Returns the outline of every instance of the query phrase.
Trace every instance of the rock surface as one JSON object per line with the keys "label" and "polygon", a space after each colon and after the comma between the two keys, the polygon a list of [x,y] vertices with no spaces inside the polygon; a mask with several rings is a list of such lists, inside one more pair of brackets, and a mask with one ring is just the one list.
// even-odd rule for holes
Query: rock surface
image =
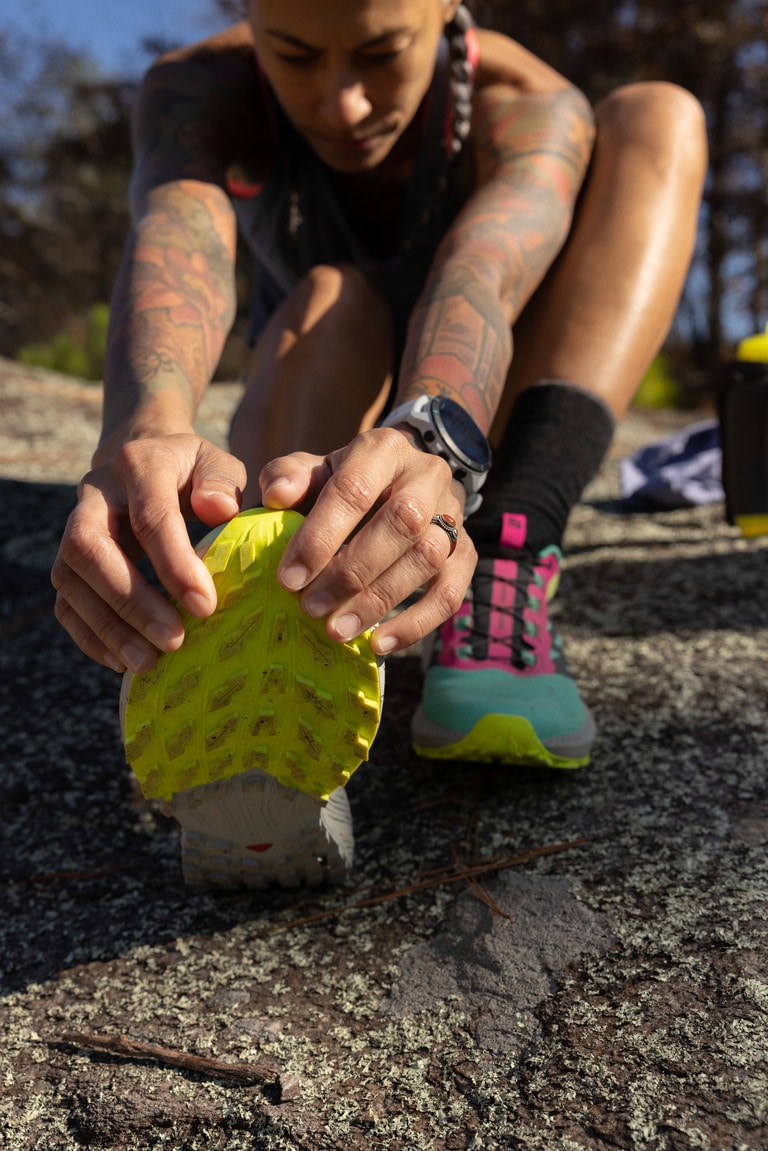
{"label": "rock surface", "polygon": [[[11,1151],[97,1149],[446,1149],[764,1151],[768,1144],[768,789],[766,774],[768,540],[744,541],[723,520],[722,506],[628,515],[617,502],[617,455],[679,425],[678,415],[631,413],[619,430],[614,454],[572,517],[557,622],[574,672],[600,726],[591,766],[579,772],[556,773],[425,762],[409,750],[408,721],[420,684],[413,653],[389,663],[385,719],[371,759],[348,785],[358,833],[358,861],[350,887],[325,893],[219,894],[186,890],[180,879],[175,826],[137,800],[118,740],[116,677],[80,656],[54,619],[48,570],[96,439],[100,400],[95,388],[0,361],[0,486],[2,514],[0,585],[0,814],[0,969],[0,1143]],[[88,1048],[87,1037],[108,1035],[204,1058],[208,1071]],[[200,417],[205,432],[223,443],[237,387],[215,386]],[[226,1065],[267,1065],[283,1083],[235,1080]]]}

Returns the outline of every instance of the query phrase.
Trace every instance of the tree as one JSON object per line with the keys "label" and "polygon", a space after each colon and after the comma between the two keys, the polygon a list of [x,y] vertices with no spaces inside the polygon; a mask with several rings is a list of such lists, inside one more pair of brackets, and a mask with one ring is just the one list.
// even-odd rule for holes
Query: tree
{"label": "tree", "polygon": [[659,79],[677,83],[693,92],[702,102],[707,116],[710,146],[710,167],[701,214],[697,252],[678,316],[677,338],[685,340],[695,352],[692,366],[712,370],[731,354],[734,341],[768,323],[768,29],[765,0],[711,0],[703,5],[697,0],[631,0],[597,5],[591,0],[531,0],[524,6],[504,0],[484,0],[483,12],[499,30],[507,31],[575,82],[594,102],[618,85],[632,81]]}
{"label": "tree", "polygon": [[[765,0],[615,0],[601,4],[582,0],[472,0],[478,19],[514,36],[579,85],[594,102],[620,84],[643,79],[663,79],[679,83],[699,96],[708,117],[711,158],[697,252],[673,333],[673,343],[691,350],[689,370],[711,372],[730,354],[735,340],[768,322],[768,34]],[[128,226],[126,193],[130,164],[129,121],[136,80],[104,76],[95,65],[60,45],[23,42],[0,31],[0,354],[14,355],[19,346],[84,326],[91,305],[108,300]],[[242,16],[244,0],[209,0],[212,24]],[[247,310],[248,275],[241,282],[241,311]]]}
{"label": "tree", "polygon": [[13,355],[21,344],[43,340],[79,322],[84,324],[91,305],[108,299],[128,225],[126,190],[130,167],[129,110],[135,86],[102,76],[92,63],[53,44],[34,57],[10,53],[7,38],[0,40],[0,95],[4,96],[0,134],[4,142],[0,163],[0,354]]}

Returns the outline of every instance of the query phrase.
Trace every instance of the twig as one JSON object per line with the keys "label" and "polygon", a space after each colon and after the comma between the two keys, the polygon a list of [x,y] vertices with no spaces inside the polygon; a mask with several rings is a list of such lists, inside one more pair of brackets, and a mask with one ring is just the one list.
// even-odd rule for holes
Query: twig
{"label": "twig", "polygon": [[[495,914],[508,920],[512,920],[512,915],[506,912],[501,908],[483,883],[476,877],[472,876],[467,881],[469,886],[475,893],[478,899],[482,902]],[[473,847],[476,853],[478,838],[476,811],[472,822],[473,828]],[[454,857],[455,867],[465,867],[470,866],[466,861],[460,861],[456,848],[452,845],[452,853]],[[467,837],[469,839],[469,829]]]}
{"label": "twig", "polygon": [[347,911],[364,909],[397,899],[417,892],[444,885],[462,882],[470,882],[480,876],[485,875],[542,857],[581,846],[587,842],[586,836],[569,842],[535,848],[514,857],[494,857],[460,869],[446,868],[440,874],[385,893],[336,908],[324,910],[302,918],[273,925],[269,931],[275,932],[309,925],[330,918],[338,916]]}
{"label": "twig", "polygon": [[280,1103],[293,1098],[299,1093],[299,1080],[294,1074],[282,1075],[273,1068],[265,1065],[240,1062],[229,1062],[132,1039],[124,1035],[114,1036],[67,1031],[60,1036],[63,1042],[91,1050],[101,1051],[131,1059],[153,1059],[163,1065],[203,1074],[232,1079],[245,1083],[273,1083],[277,1086]]}
{"label": "twig", "polygon": [[64,868],[60,870],[15,877],[3,878],[0,885],[4,887],[19,885],[33,886],[43,884],[48,884],[61,881],[84,881],[101,878],[123,872],[129,869],[119,864],[93,869]]}

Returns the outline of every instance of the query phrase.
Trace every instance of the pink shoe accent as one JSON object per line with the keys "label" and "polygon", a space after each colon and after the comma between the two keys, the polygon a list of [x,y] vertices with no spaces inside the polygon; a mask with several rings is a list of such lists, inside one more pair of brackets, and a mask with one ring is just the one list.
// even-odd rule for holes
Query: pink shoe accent
{"label": "pink shoe accent", "polygon": [[468,626],[471,620],[471,606],[469,600],[465,600],[457,613],[446,621],[439,630],[440,651],[436,661],[442,666],[459,668],[466,665],[467,660],[462,658],[459,654],[463,646],[469,642],[470,634]]}
{"label": "pink shoe accent", "polygon": [[510,513],[503,513],[502,520],[502,526],[499,543],[503,547],[521,551],[525,544],[527,528],[527,516]]}
{"label": "pink shoe accent", "polygon": [[[553,637],[548,621],[548,604],[556,592],[559,579],[559,554],[555,548],[546,550],[524,566],[521,583],[520,561],[515,559],[482,560],[473,582],[474,595],[482,586],[484,595],[490,592],[491,600],[483,628],[487,637],[486,655],[477,660],[472,653],[473,623],[477,608],[471,597],[464,601],[460,610],[439,629],[439,646],[434,660],[439,667],[467,670],[478,670],[496,667],[514,676],[534,676],[558,673],[559,651],[553,650]],[[506,515],[501,540],[525,539],[525,516]],[[512,661],[512,648],[521,642],[514,637],[515,628],[520,628],[520,619],[526,626],[522,643],[532,657],[520,666]]]}

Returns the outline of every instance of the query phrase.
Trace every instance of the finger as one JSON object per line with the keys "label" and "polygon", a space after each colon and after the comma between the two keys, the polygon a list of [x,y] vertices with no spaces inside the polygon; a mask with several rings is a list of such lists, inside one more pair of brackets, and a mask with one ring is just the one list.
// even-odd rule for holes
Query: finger
{"label": "finger", "polygon": [[[391,501],[348,547],[330,563],[318,579],[308,586],[302,598],[302,608],[312,617],[328,616],[327,631],[334,639],[347,640],[381,620],[416,588],[428,583],[441,568],[447,557],[446,543],[430,525],[427,510],[406,500],[401,507],[391,507],[397,501]],[[407,551],[393,547],[388,521],[394,514],[403,528],[408,525]],[[422,528],[418,535],[416,525]]]}
{"label": "finger", "polygon": [[279,581],[290,590],[300,590],[320,573],[370,513],[383,493],[402,471],[402,448],[406,445],[403,437],[388,429],[357,436],[349,446],[325,457],[325,480],[303,524],[291,538],[278,570]]}
{"label": "finger", "polygon": [[[354,599],[364,603],[364,593],[370,596],[383,585],[379,577],[408,555],[408,561],[397,568],[401,578],[411,579],[410,586],[398,589],[405,595],[429,581],[447,558],[449,541],[447,535],[431,524],[436,500],[440,501],[441,510],[460,525],[461,521],[460,504],[446,482],[450,480],[450,472],[444,461],[432,456],[422,458],[418,478],[401,482],[373,517],[305,590],[302,600],[302,608],[314,618],[337,613]],[[399,600],[384,605],[387,611]],[[382,611],[372,622],[382,618],[386,611]],[[371,616],[366,609],[366,621]]]}
{"label": "finger", "polygon": [[[125,575],[117,583],[96,578],[92,569],[86,581],[64,559],[66,549],[63,544],[51,571],[51,580],[58,593],[57,601],[64,625],[80,646],[87,642],[89,655],[96,640],[103,652],[111,654],[111,666],[118,662],[137,672],[147,671],[154,665],[158,651],[172,651],[180,646],[184,638],[184,626],[178,611],[122,556],[122,565]],[[105,662],[101,654],[93,657]],[[118,559],[122,554],[116,548]]]}
{"label": "finger", "polygon": [[[422,540],[357,596],[329,616],[326,625],[329,635],[338,640],[346,641],[379,622],[385,620],[375,632],[375,649],[382,654],[411,645],[443,622],[459,608],[475,567],[476,559],[475,549],[466,533],[462,530],[453,556],[448,557],[449,541],[445,533],[437,534],[433,524]],[[391,619],[385,618],[419,586],[426,589],[416,604]]]}
{"label": "finger", "polygon": [[259,477],[259,484],[264,506],[275,510],[300,509],[305,505],[312,504],[331,474],[328,457],[302,452],[297,452],[286,456],[279,457],[267,464],[262,470]]}
{"label": "finger", "polygon": [[346,588],[338,581],[339,565],[332,565],[331,560],[367,519],[384,496],[385,518],[378,512],[372,522],[377,525],[375,533],[369,534],[370,524],[352,542],[365,538],[368,542],[369,570],[361,573],[364,579],[385,569],[419,537],[429,519],[438,492],[449,493],[444,497],[459,509],[450,491],[450,470],[443,459],[415,451],[401,434],[390,429],[377,429],[357,437],[350,446],[328,456],[331,471],[303,525],[292,538],[278,570],[278,579],[291,590],[300,590],[322,573],[321,582],[315,590],[329,597],[326,603],[318,601],[313,616],[325,614],[350,593],[351,583]]}
{"label": "finger", "polygon": [[199,520],[210,527],[214,527],[232,518],[240,511],[242,504],[242,494],[247,478],[245,465],[235,457],[204,441],[198,451],[190,486],[190,506]]}
{"label": "finger", "polygon": [[423,595],[412,605],[398,613],[375,630],[371,638],[371,648],[377,655],[386,656],[405,649],[421,641],[459,610],[464,599],[474,568],[468,571],[464,567],[461,577],[456,579],[453,574],[448,574],[451,565],[447,565],[446,572],[441,573],[425,590]]}
{"label": "finger", "polygon": [[106,648],[100,639],[62,597],[58,595],[55,602],[55,614],[57,619],[83,653],[94,661],[111,670],[121,673],[126,670],[126,665],[110,651]]}
{"label": "finger", "polygon": [[[163,587],[193,615],[205,619],[216,607],[216,592],[213,580],[205,565],[193,549],[180,505],[180,492],[186,488],[194,469],[194,459],[171,441],[159,442],[149,451],[141,441],[135,441],[122,447],[115,461],[115,469],[124,486],[131,528],[136,539],[151,562],[155,572]],[[192,437],[187,437],[196,447],[199,442]]]}

